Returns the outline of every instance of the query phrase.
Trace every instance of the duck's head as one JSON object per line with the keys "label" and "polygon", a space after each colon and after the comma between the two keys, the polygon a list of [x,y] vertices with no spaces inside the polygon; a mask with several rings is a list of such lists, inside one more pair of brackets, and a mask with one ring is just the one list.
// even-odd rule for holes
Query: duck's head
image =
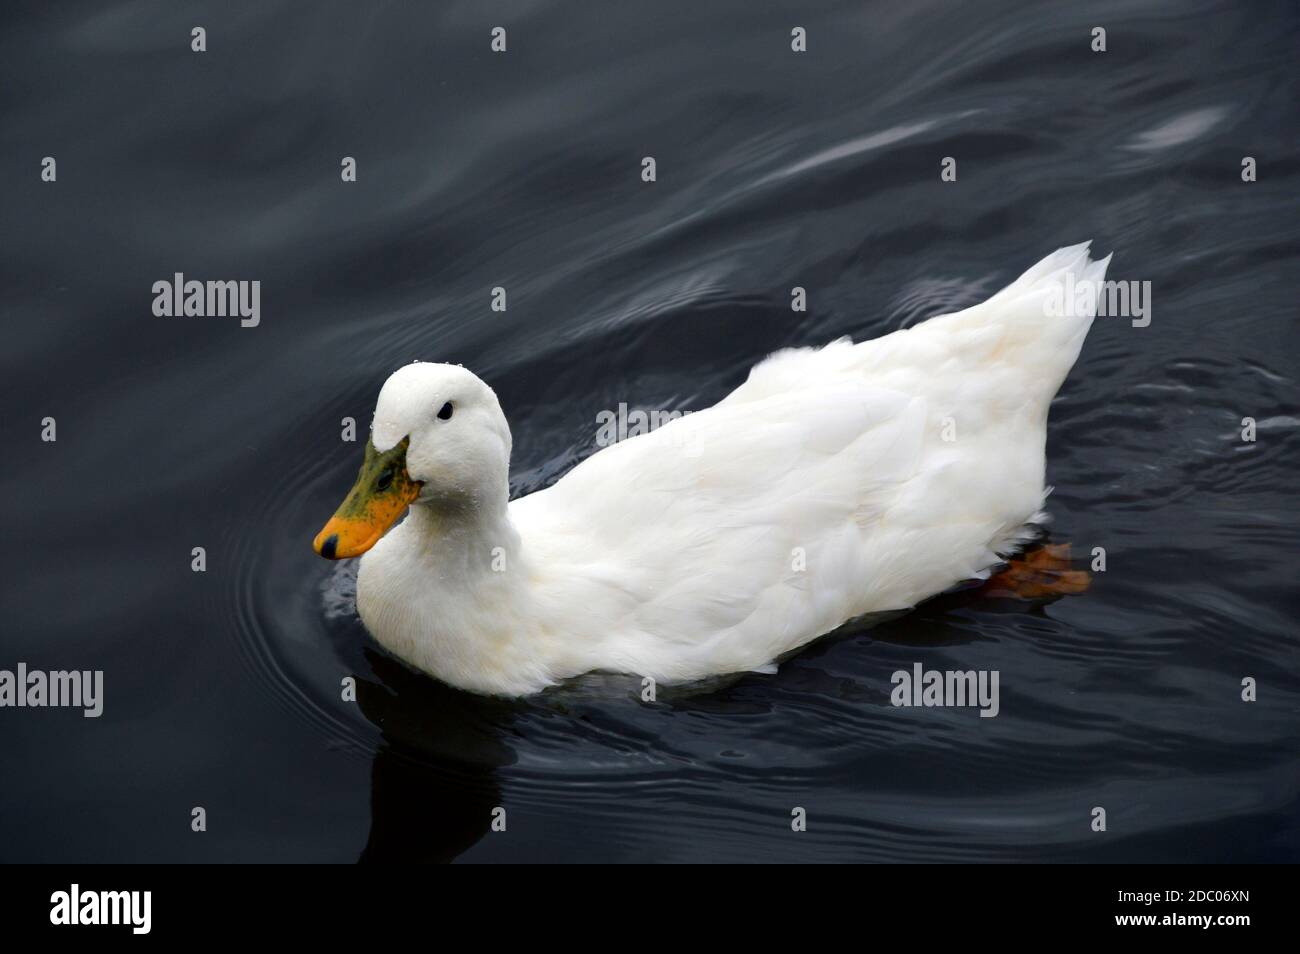
{"label": "duck's head", "polygon": [[392,373],[380,392],[360,474],[341,506],[315,538],[314,550],[329,559],[357,557],[371,548],[403,515],[409,505],[433,507],[448,512],[468,512],[500,502],[508,497],[508,470],[511,447],[510,431],[494,392],[473,373],[457,365],[417,362]]}

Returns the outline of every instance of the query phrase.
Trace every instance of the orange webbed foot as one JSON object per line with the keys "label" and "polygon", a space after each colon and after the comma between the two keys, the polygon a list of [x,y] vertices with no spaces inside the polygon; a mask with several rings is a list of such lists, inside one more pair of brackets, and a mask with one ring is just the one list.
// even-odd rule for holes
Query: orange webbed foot
{"label": "orange webbed foot", "polygon": [[984,595],[997,598],[1010,598],[1026,600],[1047,600],[1085,592],[1090,587],[1091,577],[1089,571],[1070,568],[1070,544],[1047,544],[1012,558],[1004,569],[995,574],[982,585],[980,592]]}

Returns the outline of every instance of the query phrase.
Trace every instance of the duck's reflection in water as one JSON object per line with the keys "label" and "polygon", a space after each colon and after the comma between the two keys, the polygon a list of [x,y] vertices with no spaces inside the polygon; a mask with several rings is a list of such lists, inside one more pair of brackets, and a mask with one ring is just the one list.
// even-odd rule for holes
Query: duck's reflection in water
{"label": "duck's reflection in water", "polygon": [[357,697],[365,716],[382,730],[383,739],[372,764],[370,835],[359,862],[447,862],[455,859],[490,830],[493,809],[501,804],[501,791],[495,770],[514,761],[514,754],[502,741],[502,728],[511,718],[510,704],[458,691],[411,671],[389,657],[367,649],[366,655],[379,681],[358,680]]}

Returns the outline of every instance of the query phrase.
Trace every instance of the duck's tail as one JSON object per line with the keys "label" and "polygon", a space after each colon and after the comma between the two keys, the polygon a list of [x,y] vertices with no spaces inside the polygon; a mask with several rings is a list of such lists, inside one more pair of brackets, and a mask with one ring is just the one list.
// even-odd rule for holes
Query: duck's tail
{"label": "duck's tail", "polygon": [[1050,402],[1076,360],[1096,313],[1110,256],[1094,261],[1089,256],[1090,241],[1056,250],[1026,271],[1016,280],[984,302],[963,311],[931,320],[964,352],[964,357],[979,364],[1009,363],[1021,370],[1025,394]]}
{"label": "duck's tail", "polygon": [[[961,408],[985,400],[1021,406],[1032,401],[1044,413],[1074,363],[1097,310],[1099,292],[1111,256],[1094,262],[1088,257],[1089,242],[1054,251],[985,302],[955,313],[937,316],[912,327],[856,344],[843,337],[821,348],[785,349],[754,366],[747,381],[724,400],[725,404],[755,400],[805,388],[811,382],[823,382],[835,374],[865,374],[877,385],[911,394],[923,392],[935,408]],[[918,388],[920,380],[933,381],[934,388]]]}

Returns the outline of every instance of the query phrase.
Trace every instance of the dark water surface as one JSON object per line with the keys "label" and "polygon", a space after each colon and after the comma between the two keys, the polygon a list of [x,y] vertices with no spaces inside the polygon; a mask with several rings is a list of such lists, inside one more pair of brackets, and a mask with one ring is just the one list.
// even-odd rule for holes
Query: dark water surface
{"label": "dark water surface", "polygon": [[[0,668],[104,669],[105,713],[95,721],[74,710],[1,709],[0,857],[9,860],[339,860],[400,857],[479,860],[1295,860],[1300,857],[1300,682],[1297,678],[1297,292],[1300,287],[1299,16],[1293,3],[288,3],[136,3],[5,4],[0,42],[5,543]],[[1152,282],[1152,324],[1100,318],[1053,411],[1048,440],[1053,540],[1106,549],[1108,566],[1087,594],[1043,606],[951,595],[890,623],[820,641],[779,668],[640,702],[634,680],[597,676],[520,703],[470,697],[406,670],[368,640],[350,602],[353,567],[317,559],[309,543],[349,486],[362,451],[338,438],[343,416],[366,425],[385,375],[414,358],[465,363],[497,390],[515,433],[514,492],[541,489],[594,449],[597,412],[606,408],[701,409],[720,398],[774,348],[881,334],[981,300],[1052,249],[1089,238],[1115,255],[1110,278]],[[932,669],[998,669],[1002,713],[890,707],[890,674],[917,661]],[[153,317],[151,285],[174,275],[262,281],[262,321]],[[360,704],[340,701],[340,680],[360,679]],[[789,311],[793,285],[809,289],[809,313]],[[790,52],[791,27],[808,28],[809,52]],[[340,157],[358,158],[358,182],[340,182]],[[958,158],[958,182],[939,182],[943,156]],[[508,28],[508,54],[489,51],[495,25]],[[208,29],[208,52],[190,52],[191,27]],[[57,182],[40,182],[41,157],[57,157]],[[790,831],[791,807],[807,808],[808,832]],[[1108,809],[1108,832],[1089,830],[1092,807]],[[1258,182],[1241,182],[1241,157],[1257,158]],[[1090,50],[1091,27],[1108,29],[1107,53]],[[488,831],[493,807],[507,808],[507,832]],[[508,312],[488,308],[496,285],[508,288]],[[192,807],[207,809],[208,831],[190,832]],[[57,418],[57,443],[39,441],[45,416]],[[657,158],[658,182],[639,179],[645,155]],[[194,546],[207,548],[207,573],[190,571]],[[1242,678],[1258,680],[1258,702],[1240,700]],[[1241,441],[1242,417],[1258,421],[1258,441]]]}

